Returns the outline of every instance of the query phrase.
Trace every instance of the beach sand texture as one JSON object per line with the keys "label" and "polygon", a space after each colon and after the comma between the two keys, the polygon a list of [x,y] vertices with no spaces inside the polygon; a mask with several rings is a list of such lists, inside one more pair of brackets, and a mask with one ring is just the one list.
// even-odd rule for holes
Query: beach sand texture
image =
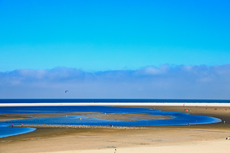
{"label": "beach sand texture", "polygon": [[[117,148],[117,153],[145,153],[154,152],[163,153],[174,152],[181,153],[179,152],[198,153],[205,152],[210,153],[229,152],[230,148],[230,140],[226,140],[225,138],[230,135],[230,124],[227,124],[230,120],[229,118],[230,110],[228,107],[219,108],[211,107],[186,107],[193,114],[209,115],[210,116],[218,117],[226,121],[226,124],[221,123],[205,125],[178,126],[151,127],[136,129],[128,129],[106,128],[97,129],[89,128],[84,129],[64,128],[39,128],[35,131],[30,133],[0,139],[0,153],[76,153],[109,153],[109,152],[113,153],[115,148]],[[184,112],[184,107],[150,107],[154,109]]]}
{"label": "beach sand texture", "polygon": [[[117,153],[161,153],[166,153],[170,152],[175,153],[185,153],[183,152],[190,153],[217,153],[228,152],[229,150],[229,142],[221,140],[214,140],[216,141],[194,142],[190,144],[176,145],[161,146],[149,147],[137,147],[121,148],[117,150]],[[113,153],[114,151],[114,149],[95,149],[93,150],[88,150],[68,151],[60,151],[54,153],[110,153],[110,152]],[[55,152],[46,152],[49,153],[53,153]]]}

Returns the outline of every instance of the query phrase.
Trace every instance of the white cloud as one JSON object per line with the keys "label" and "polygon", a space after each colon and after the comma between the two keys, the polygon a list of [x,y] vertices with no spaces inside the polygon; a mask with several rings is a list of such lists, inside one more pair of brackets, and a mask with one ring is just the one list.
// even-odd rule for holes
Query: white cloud
{"label": "white cloud", "polygon": [[[219,99],[230,99],[230,65],[222,65],[209,67],[205,65],[195,66],[197,65],[179,65],[175,66],[165,65],[159,66],[161,67],[150,66],[137,70],[123,70],[111,71],[89,72],[85,72],[77,69],[65,68],[61,67],[47,70],[17,70],[9,72],[0,72],[0,98],[165,98],[163,99],[172,98],[192,98],[197,99],[201,98],[212,99],[210,98]],[[66,89],[70,91],[68,94],[63,94]]]}

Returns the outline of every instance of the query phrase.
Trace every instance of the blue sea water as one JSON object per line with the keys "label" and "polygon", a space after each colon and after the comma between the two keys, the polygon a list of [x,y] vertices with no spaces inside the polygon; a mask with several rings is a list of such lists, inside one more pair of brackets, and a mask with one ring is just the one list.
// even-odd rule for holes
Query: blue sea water
{"label": "blue sea water", "polygon": [[8,127],[5,125],[0,125],[0,138],[11,136],[22,134],[32,132],[36,130],[36,128],[19,127]]}
{"label": "blue sea water", "polygon": [[56,103],[61,102],[76,103],[85,102],[89,103],[91,102],[98,103],[96,102],[105,103],[123,102],[130,103],[149,102],[159,102],[182,103],[220,103],[230,103],[230,100],[210,99],[0,99],[0,103]]}
{"label": "blue sea water", "polygon": [[[0,115],[3,114],[40,113],[58,113],[81,112],[94,112],[95,114],[100,113],[112,114],[115,113],[127,113],[129,114],[134,113],[156,115],[170,116],[174,119],[150,120],[126,121],[109,120],[97,119],[88,118],[84,116],[69,116],[51,117],[24,119],[8,121],[0,121],[0,138],[34,131],[35,129],[33,128],[7,127],[7,125],[25,124],[47,124],[80,125],[97,125],[104,126],[108,125],[119,126],[153,126],[176,125],[187,125],[188,123],[193,124],[208,124],[217,122],[221,122],[221,120],[217,118],[209,117],[205,116],[191,115],[187,113],[171,112],[155,110],[147,108],[138,108],[118,107],[96,106],[41,106],[31,107],[25,106],[27,107],[0,107]],[[134,99],[97,99],[23,99],[9,99],[5,100],[1,99],[0,103],[30,103],[63,102],[126,102],[187,102],[200,102],[200,100],[180,100],[182,101],[174,100],[154,100],[144,99],[140,100]],[[217,102],[216,100],[205,100],[201,102]],[[218,102],[223,103],[223,102],[228,103],[228,100],[219,100]]]}

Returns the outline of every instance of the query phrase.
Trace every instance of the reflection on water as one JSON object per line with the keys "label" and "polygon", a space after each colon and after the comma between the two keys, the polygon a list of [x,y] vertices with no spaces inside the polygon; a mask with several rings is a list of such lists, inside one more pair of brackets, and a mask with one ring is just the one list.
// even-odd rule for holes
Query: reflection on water
{"label": "reflection on water", "polygon": [[155,110],[144,108],[130,108],[122,107],[90,106],[83,106],[69,107],[67,106],[63,107],[57,106],[55,107],[10,107],[6,109],[0,108],[0,112],[3,114],[27,113],[62,113],[67,112],[65,113],[72,112],[97,112],[109,114],[116,113],[140,114],[156,115],[169,116],[174,117],[173,119],[153,120],[148,120],[128,121],[110,120],[106,120],[95,118],[90,118],[83,116],[72,116],[50,117],[38,118],[14,120],[10,121],[0,121],[0,137],[12,135],[30,132],[36,130],[33,128],[15,128],[17,127],[11,128],[3,125],[20,124],[46,124],[79,125],[97,125],[104,126],[108,125],[119,126],[152,126],[175,125],[188,125],[188,123],[193,124],[206,124],[218,122],[221,122],[221,120],[216,118],[204,116],[193,115],[187,114],[189,113],[170,112]]}

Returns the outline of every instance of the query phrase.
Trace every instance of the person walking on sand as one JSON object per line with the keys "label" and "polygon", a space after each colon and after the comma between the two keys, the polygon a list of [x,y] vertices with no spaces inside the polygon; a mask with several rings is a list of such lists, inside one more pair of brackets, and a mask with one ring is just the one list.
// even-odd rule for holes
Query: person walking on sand
{"label": "person walking on sand", "polygon": [[114,153],[117,153],[117,150],[115,149]]}

